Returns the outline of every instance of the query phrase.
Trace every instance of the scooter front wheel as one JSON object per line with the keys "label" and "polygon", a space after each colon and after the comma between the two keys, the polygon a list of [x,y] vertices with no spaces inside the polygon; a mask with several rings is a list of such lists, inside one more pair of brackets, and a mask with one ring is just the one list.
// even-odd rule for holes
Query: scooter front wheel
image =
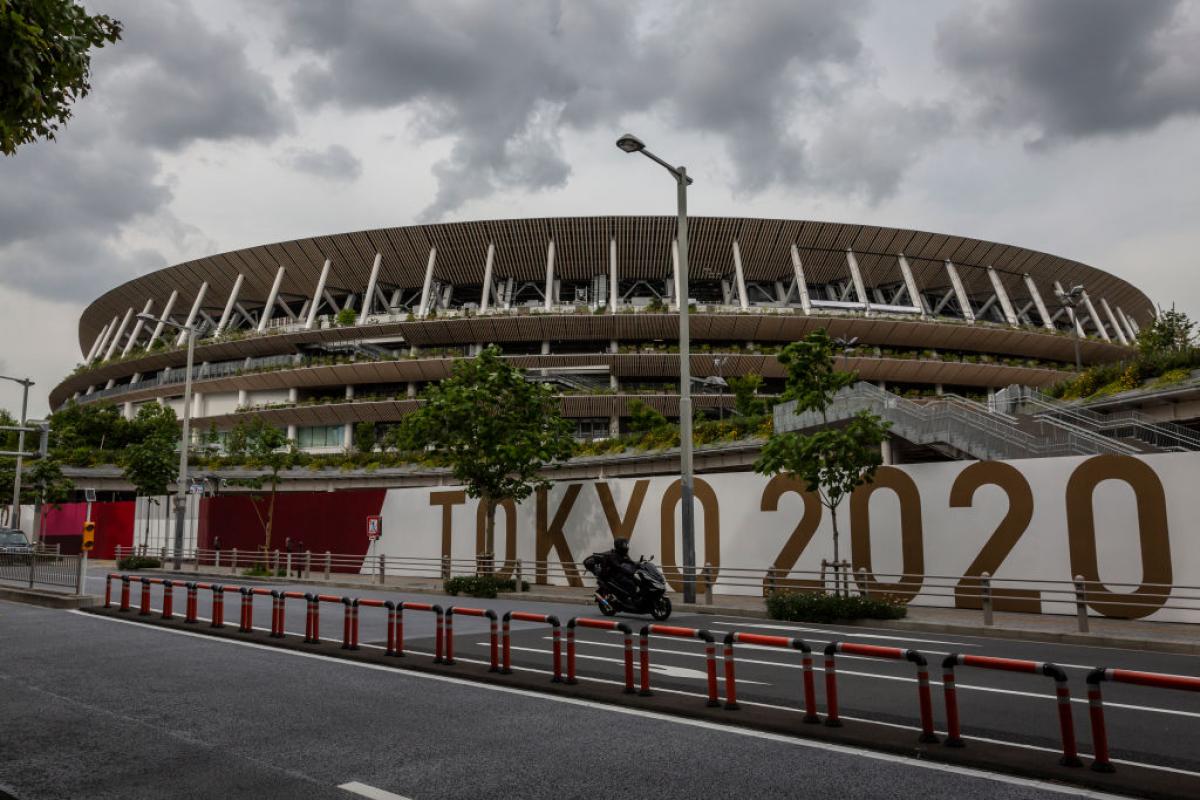
{"label": "scooter front wheel", "polygon": [[666,621],[672,612],[672,604],[670,598],[664,595],[656,601],[651,610],[652,617],[657,621]]}

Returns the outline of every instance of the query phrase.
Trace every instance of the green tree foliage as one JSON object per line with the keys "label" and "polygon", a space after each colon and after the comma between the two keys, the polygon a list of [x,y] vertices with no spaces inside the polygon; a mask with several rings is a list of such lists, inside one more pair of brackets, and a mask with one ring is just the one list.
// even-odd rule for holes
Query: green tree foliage
{"label": "green tree foliage", "polygon": [[50,415],[51,433],[51,447],[56,450],[105,449],[118,450],[130,444],[134,434],[133,426],[123,416],[119,408],[111,403],[100,402],[80,404],[70,400],[59,410]]}
{"label": "green tree foliage", "polygon": [[808,491],[816,493],[824,507],[830,511],[833,529],[833,560],[839,562],[839,535],[836,512],[839,505],[855,488],[871,481],[882,461],[881,446],[886,437],[888,424],[868,412],[861,412],[842,427],[829,427],[827,419],[827,410],[837,392],[856,381],[855,373],[836,371],[835,366],[835,346],[825,330],[819,328],[803,340],[788,345],[777,357],[787,370],[785,400],[796,400],[796,413],[817,412],[822,416],[823,427],[809,435],[794,431],[773,434],[764,446],[755,466],[756,473],[771,475],[782,474],[805,483]]}
{"label": "green tree foliage", "polygon": [[1139,333],[1137,343],[1141,356],[1151,358],[1178,353],[1191,349],[1195,324],[1184,312],[1177,311],[1173,305],[1169,311],[1160,311],[1160,316],[1149,326]]}
{"label": "green tree foliage", "polygon": [[537,474],[545,464],[571,457],[573,446],[570,423],[562,418],[557,399],[549,386],[526,381],[522,373],[503,361],[497,348],[489,347],[473,359],[457,361],[450,377],[424,391],[422,405],[397,428],[401,448],[426,450],[434,461],[449,468],[471,497],[480,498],[486,505],[485,553],[494,554],[494,514],[497,503],[506,500],[520,501],[548,482]]}
{"label": "green tree foliage", "polygon": [[[47,504],[56,507],[69,499],[75,484],[63,474],[61,463],[53,456],[31,460],[27,459],[23,462],[21,496],[21,504],[26,505],[30,504],[35,505],[36,529],[40,529],[42,507]],[[0,503],[5,506],[6,521],[12,503],[16,461],[12,458],[0,459]]]}
{"label": "green tree foliage", "polygon": [[41,138],[54,139],[58,130],[71,117],[71,105],[90,91],[91,50],[118,41],[122,30],[121,23],[104,15],[89,15],[84,8],[71,0],[0,0],[0,152],[12,156],[19,146]]}
{"label": "green tree foliage", "polygon": [[630,430],[637,433],[646,433],[659,430],[667,427],[669,423],[666,417],[639,399],[634,398],[629,401],[628,406],[630,417]]}
{"label": "green tree foliage", "polygon": [[124,475],[134,486],[137,493],[144,496],[155,496],[167,494],[168,485],[176,475],[178,455],[176,449],[179,438],[179,428],[175,413],[170,407],[154,403],[148,403],[140,407],[132,425],[134,442],[127,447],[124,454]]}
{"label": "green tree foliage", "polygon": [[763,383],[763,376],[753,373],[749,373],[744,376],[733,376],[728,379],[728,383],[734,394],[735,402],[735,412],[741,416],[760,416],[767,413],[768,407],[766,399],[756,396]]}
{"label": "green tree foliage", "polygon": [[335,315],[335,321],[338,326],[351,326],[355,324],[358,316],[358,312],[354,308],[344,307]]}
{"label": "green tree foliage", "polygon": [[228,441],[230,447],[237,446],[246,456],[246,466],[263,471],[263,475],[228,481],[233,485],[245,486],[259,490],[269,486],[269,493],[266,499],[266,509],[262,508],[264,499],[261,494],[253,495],[251,501],[264,532],[263,552],[270,552],[276,498],[281,472],[296,465],[299,456],[293,444],[284,431],[268,424],[259,417],[253,417],[250,422],[239,422],[230,433]]}
{"label": "green tree foliage", "polygon": [[358,452],[365,453],[373,451],[376,444],[376,427],[374,423],[365,421],[356,424],[354,428],[353,435],[354,447]]}

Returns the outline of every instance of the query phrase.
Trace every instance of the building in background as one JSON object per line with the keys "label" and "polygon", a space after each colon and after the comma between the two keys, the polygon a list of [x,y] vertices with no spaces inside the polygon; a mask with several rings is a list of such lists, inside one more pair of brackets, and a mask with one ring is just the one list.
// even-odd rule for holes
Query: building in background
{"label": "building in background", "polygon": [[[201,258],[150,273],[110,290],[88,306],[78,324],[83,365],[50,393],[53,409],[69,401],[118,403],[130,418],[146,402],[165,402],[181,412],[185,356],[182,333],[136,319],[141,312],[200,327],[193,380],[195,430],[228,429],[249,415],[260,415],[312,453],[349,449],[355,423],[374,422],[380,432],[414,408],[422,386],[447,376],[454,362],[493,344],[533,379],[554,383],[580,438],[605,437],[624,429],[634,397],[669,416],[678,414],[678,293],[674,217],[583,217],[481,221],[371,230],[264,245]],[[1136,286],[1094,267],[1034,250],[956,236],[865,225],[741,218],[693,218],[690,230],[691,371],[697,377],[695,407],[712,415],[734,404],[726,380],[755,372],[768,395],[781,391],[783,372],[774,353],[817,327],[857,344],[845,357],[846,367],[898,394],[984,396],[1013,383],[1042,388],[1062,380],[1074,365],[1076,336],[1084,366],[1127,356],[1139,329],[1154,319],[1154,305]],[[1084,289],[1074,309],[1061,306],[1056,293],[1077,285]]]}

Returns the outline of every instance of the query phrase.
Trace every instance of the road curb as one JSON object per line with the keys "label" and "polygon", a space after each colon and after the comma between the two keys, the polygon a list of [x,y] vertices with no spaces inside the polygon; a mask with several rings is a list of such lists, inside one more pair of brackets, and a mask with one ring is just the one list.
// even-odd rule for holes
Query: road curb
{"label": "road curb", "polygon": [[[952,634],[969,636],[1123,649],[1137,649],[1169,654],[1200,655],[1200,642],[1177,642],[1145,638],[1031,630],[1022,628],[990,627],[908,620],[868,620],[844,620],[831,623],[844,626],[912,632]],[[232,582],[309,585],[364,591],[374,590],[407,593],[449,595],[439,586],[410,586],[330,580],[229,575],[225,573],[160,570],[140,570],[139,574],[169,575],[191,580],[222,580]],[[677,612],[759,619],[772,619],[765,610],[713,605],[674,603]],[[531,591],[504,593],[503,598],[526,601],[589,606],[594,603],[591,595],[563,595]]]}
{"label": "road curb", "polygon": [[83,609],[98,606],[101,602],[100,598],[90,595],[67,595],[33,589],[23,589],[14,587],[0,586],[0,600],[6,600],[51,608],[70,609]]}
{"label": "road curb", "polygon": [[385,655],[382,651],[344,650],[334,641],[306,645],[298,635],[272,639],[262,632],[240,633],[234,625],[221,628],[187,625],[179,620],[164,620],[158,615],[144,617],[112,608],[87,608],[86,613],[196,634],[389,667],[397,670],[419,672],[611,705],[650,711],[729,726],[749,728],[800,739],[857,747],[908,757],[1156,800],[1190,800],[1200,795],[1200,780],[1152,769],[1122,764],[1116,773],[1098,773],[1086,768],[1071,768],[1058,765],[1053,754],[999,743],[972,741],[964,749],[918,743],[916,733],[900,733],[886,728],[848,723],[841,727],[802,724],[802,713],[743,704],[738,711],[707,707],[701,699],[661,693],[650,697],[623,694],[623,686],[592,682],[584,675],[576,685],[550,682],[546,674],[521,672],[503,676],[489,672],[487,664],[469,663],[460,659],[454,667],[434,663],[423,654],[410,653],[405,659]]}

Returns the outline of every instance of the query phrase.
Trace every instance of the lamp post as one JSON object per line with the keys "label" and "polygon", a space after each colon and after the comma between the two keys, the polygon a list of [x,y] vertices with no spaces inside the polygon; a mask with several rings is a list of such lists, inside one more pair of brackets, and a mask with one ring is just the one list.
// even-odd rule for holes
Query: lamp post
{"label": "lamp post", "polygon": [[[24,450],[28,395],[29,389],[34,383],[30,378],[23,379],[0,375],[0,379],[8,380],[23,385],[23,394],[18,435],[18,453],[16,458],[12,510],[10,516],[10,527],[19,529],[21,508],[20,497],[22,478],[22,454]],[[35,542],[37,537],[35,532]]]}
{"label": "lamp post", "polygon": [[1083,285],[1075,285],[1070,290],[1064,291],[1056,288],[1056,296],[1063,308],[1068,309],[1071,323],[1075,362],[1077,372],[1081,372],[1081,363],[1079,333],[1080,326],[1077,317],[1076,307],[1084,290]]}
{"label": "lamp post", "polygon": [[678,219],[677,242],[679,257],[679,294],[680,414],[681,502],[683,598],[685,603],[695,603],[695,545],[692,452],[692,413],[688,319],[689,311],[687,188],[692,182],[684,166],[675,166],[652,153],[639,138],[627,132],[616,141],[617,147],[627,153],[640,153],[666,169],[675,180],[677,187],[677,209]]}
{"label": "lamp post", "polygon": [[840,348],[842,352],[843,364],[842,362],[843,371],[847,370],[849,353],[856,349],[859,341],[858,337],[852,337],[848,338],[838,337],[833,340],[834,344]]}
{"label": "lamp post", "polygon": [[[722,387],[728,385],[723,378],[723,364],[727,361],[727,357],[722,356],[718,357],[713,358],[714,369],[717,373],[717,381],[718,391],[720,394]],[[723,413],[724,401],[722,396],[718,401],[719,411],[719,421],[723,422]]]}
{"label": "lamp post", "polygon": [[173,568],[177,571],[181,569],[183,548],[186,505],[186,497],[188,486],[188,447],[190,435],[190,426],[192,379],[196,325],[181,325],[166,319],[161,319],[149,314],[139,314],[137,318],[149,322],[161,323],[185,332],[187,340],[187,350],[179,467],[175,505],[175,522]]}

